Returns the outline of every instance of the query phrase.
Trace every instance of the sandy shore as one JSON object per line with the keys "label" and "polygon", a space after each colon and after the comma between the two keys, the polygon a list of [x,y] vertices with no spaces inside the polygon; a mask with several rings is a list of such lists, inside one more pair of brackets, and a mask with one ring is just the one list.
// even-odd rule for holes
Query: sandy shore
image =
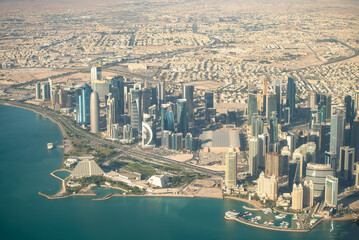
{"label": "sandy shore", "polygon": [[258,202],[257,201],[244,199],[243,198],[233,197],[226,196],[223,198],[228,199],[230,199],[239,201],[248,203],[254,206],[254,208],[258,209],[262,209],[263,206]]}

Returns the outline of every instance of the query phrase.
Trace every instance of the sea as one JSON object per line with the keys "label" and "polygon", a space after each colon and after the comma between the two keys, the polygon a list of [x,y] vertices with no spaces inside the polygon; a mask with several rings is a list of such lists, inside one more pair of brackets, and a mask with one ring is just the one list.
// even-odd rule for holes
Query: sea
{"label": "sea", "polygon": [[49,173],[59,168],[62,160],[63,149],[47,150],[47,143],[52,142],[56,144],[62,144],[62,134],[57,125],[48,119],[28,110],[2,105],[0,107],[0,239],[4,240],[11,239],[29,240],[34,239],[53,239],[69,240],[94,239],[98,240],[107,239],[144,239],[148,240],[171,239],[187,240],[192,239],[238,239],[242,240],[249,239],[284,239],[356,239],[359,234],[359,227],[354,221],[327,221],[322,223],[311,232],[305,233],[280,232],[255,228],[233,221],[224,220],[225,211],[235,209],[241,211],[243,206],[248,204],[232,200],[197,198],[134,197],[118,197],[103,201],[92,201],[92,197],[72,197],[64,199],[50,200],[38,195],[38,191],[48,194],[55,194],[60,188],[60,181],[52,177]]}

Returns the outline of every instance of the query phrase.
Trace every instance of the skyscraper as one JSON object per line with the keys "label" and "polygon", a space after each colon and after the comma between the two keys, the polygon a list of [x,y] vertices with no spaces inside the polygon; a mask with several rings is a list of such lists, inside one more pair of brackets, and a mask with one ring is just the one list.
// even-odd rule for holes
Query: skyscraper
{"label": "skyscraper", "polygon": [[155,138],[152,125],[152,122],[142,122],[142,147],[151,147],[155,145],[155,141],[154,140]]}
{"label": "skyscraper", "polygon": [[344,133],[344,120],[342,115],[335,115],[331,117],[330,144],[330,149],[329,147],[330,152],[332,152],[336,154],[339,154],[339,150],[342,145],[343,147]]}
{"label": "skyscraper", "polygon": [[167,123],[167,109],[170,108],[170,104],[162,104],[161,107],[161,131],[168,130]]}
{"label": "skyscraper", "polygon": [[258,137],[254,137],[250,139],[249,144],[249,156],[248,160],[249,170],[249,174],[252,176],[257,176],[258,174],[258,172],[259,162],[264,161],[260,159],[263,157],[263,152],[262,154],[263,148],[262,139],[256,138]]}
{"label": "skyscraper", "polygon": [[257,193],[260,197],[264,197],[274,201],[277,199],[278,193],[278,182],[275,176],[274,175],[270,176],[265,176],[264,172],[261,172],[260,176],[259,174],[257,189]]}
{"label": "skyscraper", "polygon": [[214,107],[214,103],[213,99],[214,97],[213,92],[205,92],[205,109],[212,108]]}
{"label": "skyscraper", "polygon": [[41,83],[39,82],[37,82],[35,86],[35,96],[36,100],[41,100]]}
{"label": "skyscraper", "polygon": [[348,181],[348,180],[352,180],[354,176],[354,172],[355,154],[355,149],[348,146],[344,146],[346,147],[341,147],[340,150],[338,165],[338,169],[337,170],[340,176],[342,176],[343,180]]}
{"label": "skyscraper", "polygon": [[355,160],[356,162],[359,161],[359,127],[359,116],[357,116],[354,120],[352,125],[351,132],[351,148],[352,146],[355,150]]}
{"label": "skyscraper", "polygon": [[288,174],[288,158],[286,158],[279,154],[271,152],[272,153],[267,153],[265,156],[265,175],[267,176],[271,176],[273,175],[277,177],[277,178]]}
{"label": "skyscraper", "polygon": [[302,211],[303,209],[303,188],[301,182],[298,186],[295,184],[293,185],[292,198],[292,209],[295,210]]}
{"label": "skyscraper", "polygon": [[111,138],[113,134],[113,125],[116,124],[115,118],[117,109],[116,106],[116,102],[114,98],[110,97],[107,101],[106,117],[107,123],[107,135]]}
{"label": "skyscraper", "polygon": [[101,65],[96,65],[98,64],[94,65],[93,65],[91,69],[91,84],[92,88],[94,88],[94,84],[93,86],[94,81],[97,81],[102,79],[102,74]]}
{"label": "skyscraper", "polygon": [[337,205],[338,186],[338,178],[336,178],[332,176],[326,176],[325,183],[325,203],[329,206],[336,207]]}
{"label": "skyscraper", "polygon": [[277,96],[273,94],[269,94],[267,95],[266,106],[266,118],[269,119],[272,114],[272,112],[277,112]]}
{"label": "skyscraper", "polygon": [[344,99],[346,111],[345,120],[347,124],[351,123],[353,120],[355,116],[354,113],[354,102],[351,97],[350,95],[346,95]]}
{"label": "skyscraper", "polygon": [[357,91],[355,92],[354,103],[354,112],[357,116],[358,115],[357,113],[359,110],[359,91]]}
{"label": "skyscraper", "polygon": [[77,90],[77,112],[76,119],[78,124],[85,126],[89,124],[90,122],[90,95],[92,91],[92,89],[86,84],[85,84],[78,89]]}
{"label": "skyscraper", "polygon": [[42,83],[41,86],[41,90],[42,94],[41,94],[43,102],[44,101],[49,100],[50,98],[50,90],[49,83]]}
{"label": "skyscraper", "polygon": [[94,133],[98,133],[99,131],[99,119],[100,115],[99,108],[99,98],[97,92],[93,91],[91,94],[90,99],[90,116],[91,132]]}
{"label": "skyscraper", "polygon": [[191,133],[187,133],[185,139],[185,149],[188,151],[192,152],[193,150],[193,138]]}
{"label": "skyscraper", "polygon": [[188,123],[186,107],[187,100],[185,99],[178,99],[177,102],[177,131],[182,133],[185,135],[187,132],[188,127]]}
{"label": "skyscraper", "polygon": [[296,99],[295,101],[296,93],[296,85],[294,79],[292,77],[288,77],[287,89],[286,96],[287,100],[287,104],[286,105],[290,108],[290,112],[291,116],[294,114]]}
{"label": "skyscraper", "polygon": [[141,104],[141,99],[137,98],[135,98],[131,103],[131,124],[133,131],[135,137],[137,137],[140,132],[142,128],[142,123]]}
{"label": "skyscraper", "polygon": [[194,111],[193,100],[194,86],[192,85],[182,85],[182,98],[187,100],[186,106],[188,122],[188,127],[190,128],[194,127],[195,120]]}
{"label": "skyscraper", "polygon": [[278,140],[278,121],[277,117],[276,112],[272,112],[272,115],[269,121],[270,125],[270,142],[272,143],[276,143]]}
{"label": "skyscraper", "polygon": [[124,77],[120,75],[117,75],[111,79],[110,90],[109,90],[112,95],[112,97],[114,97],[117,103],[118,113],[119,116],[118,117],[124,114],[124,105],[125,101],[124,96]]}
{"label": "skyscraper", "polygon": [[235,187],[237,184],[237,153],[236,153],[234,148],[233,147],[229,147],[227,152],[225,156],[225,165],[226,169],[225,174],[225,185],[230,188]]}
{"label": "skyscraper", "polygon": [[251,122],[253,114],[258,112],[257,109],[257,99],[256,94],[248,94],[248,109],[247,107],[248,124],[251,124]]}
{"label": "skyscraper", "polygon": [[165,83],[166,82],[162,81],[157,84],[157,94],[158,106],[160,106],[166,102],[165,87]]}
{"label": "skyscraper", "polygon": [[282,82],[281,80],[277,80],[276,82],[275,80],[275,92],[276,96],[277,110],[277,114],[279,122],[281,122],[282,118],[282,109],[283,105],[282,92]]}
{"label": "skyscraper", "polygon": [[314,204],[314,185],[312,181],[308,181],[306,180],[304,181],[303,192],[303,207],[312,207]]}

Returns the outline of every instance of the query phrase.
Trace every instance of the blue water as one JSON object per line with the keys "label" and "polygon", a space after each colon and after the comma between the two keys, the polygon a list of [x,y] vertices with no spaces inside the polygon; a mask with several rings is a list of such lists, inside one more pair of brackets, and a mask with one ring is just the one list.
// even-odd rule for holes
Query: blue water
{"label": "blue water", "polygon": [[241,210],[244,204],[231,200],[179,198],[139,197],[118,197],[103,201],[92,201],[90,197],[76,197],[58,200],[48,200],[38,195],[39,191],[50,194],[55,193],[60,189],[60,182],[48,174],[61,166],[63,149],[58,148],[51,151],[46,150],[47,141],[61,143],[62,138],[61,133],[57,126],[47,119],[29,111],[0,105],[0,239],[77,239],[146,239],[150,240],[167,239],[282,239],[349,239],[359,235],[359,227],[351,221],[339,222],[334,222],[332,233],[330,222],[325,222],[313,231],[309,233],[294,233],[280,232],[258,229],[223,219],[225,211],[234,209]]}

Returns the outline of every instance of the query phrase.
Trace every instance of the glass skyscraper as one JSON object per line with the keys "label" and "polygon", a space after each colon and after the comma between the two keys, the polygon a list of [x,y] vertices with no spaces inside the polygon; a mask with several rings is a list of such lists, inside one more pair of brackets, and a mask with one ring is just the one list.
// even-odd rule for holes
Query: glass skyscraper
{"label": "glass skyscraper", "polygon": [[293,78],[292,77],[288,77],[287,90],[286,96],[287,100],[287,105],[290,109],[290,111],[291,117],[294,113],[295,105],[296,88],[296,85]]}
{"label": "glass skyscraper", "polygon": [[186,115],[187,111],[186,110],[186,106],[187,100],[185,99],[178,99],[177,102],[177,131],[183,133],[184,136],[187,132],[188,128],[188,120]]}
{"label": "glass skyscraper", "polygon": [[344,133],[344,120],[343,115],[335,115],[331,117],[331,121],[330,138],[330,149],[329,147],[330,152],[337,154],[339,154],[340,147],[344,146],[343,145]]}
{"label": "glass skyscraper", "polygon": [[76,119],[78,124],[85,126],[89,124],[90,124],[90,97],[92,90],[89,85],[85,84],[84,85],[80,87],[77,91],[77,112]]}

